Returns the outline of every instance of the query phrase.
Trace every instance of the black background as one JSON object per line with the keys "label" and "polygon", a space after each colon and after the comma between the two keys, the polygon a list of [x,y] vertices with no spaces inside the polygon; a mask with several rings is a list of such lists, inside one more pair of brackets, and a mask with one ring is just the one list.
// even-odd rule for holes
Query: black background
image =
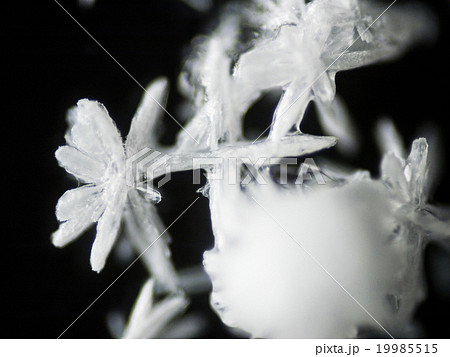
{"label": "black background", "polygon": [[[65,113],[78,99],[87,97],[104,103],[123,135],[128,132],[129,124],[142,94],[141,88],[52,0],[17,4],[20,8],[5,7],[1,10],[6,19],[2,23],[2,139],[3,177],[2,190],[3,220],[0,244],[1,292],[0,329],[2,338],[56,338],[125,268],[111,256],[100,276],[90,270],[89,253],[94,233],[93,229],[65,249],[53,248],[49,238],[58,225],[54,215],[54,207],[60,195],[75,184],[56,163],[54,152],[59,145],[64,145]],[[436,123],[443,139],[444,168],[435,195],[437,202],[450,204],[449,173],[450,143],[446,140],[449,103],[448,94],[448,58],[445,51],[449,44],[448,28],[450,10],[448,1],[426,1],[435,12],[441,24],[440,36],[434,44],[413,50],[400,61],[337,74],[337,89],[346,101],[364,138],[360,155],[353,159],[353,163],[377,174],[379,158],[373,138],[373,126],[380,115],[389,114],[395,121],[407,144],[411,142],[422,124]],[[192,39],[198,34],[208,34],[220,7],[217,3],[208,13],[198,13],[179,1],[121,1],[99,0],[91,10],[80,8],[75,1],[60,1],[61,5],[94,36],[103,47],[143,86],[162,74],[171,80],[168,110],[182,121],[183,117],[177,106],[181,99],[177,93],[175,84]],[[426,302],[419,307],[416,317],[423,325],[427,337],[450,338],[450,253],[438,244],[426,249],[426,270],[430,293]],[[146,278],[144,269],[137,263],[120,279],[64,334],[65,338],[100,338],[109,336],[105,321],[108,311],[119,310],[128,313],[139,289]],[[178,268],[201,263],[202,252],[213,246],[207,199],[203,197],[169,230],[173,237],[173,255]],[[177,174],[163,190],[164,200],[158,208],[167,226],[198,196],[189,174]],[[194,298],[191,310],[206,313],[209,325],[203,337],[230,337],[208,306],[207,294]],[[274,104],[260,102],[249,112],[245,125],[246,132],[262,131],[270,122]],[[162,142],[173,142],[178,126],[166,116]],[[314,113],[309,110],[303,131],[320,134],[320,130],[314,122]]]}

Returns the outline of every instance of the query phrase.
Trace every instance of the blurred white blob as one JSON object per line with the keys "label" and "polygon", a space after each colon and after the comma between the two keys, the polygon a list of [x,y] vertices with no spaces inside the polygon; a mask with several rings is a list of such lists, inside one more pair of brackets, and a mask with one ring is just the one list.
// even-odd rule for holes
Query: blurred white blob
{"label": "blurred white blob", "polygon": [[188,304],[188,300],[182,292],[171,293],[164,298],[155,303],[155,296],[156,292],[154,280],[150,279],[144,284],[139,293],[130,315],[128,322],[126,324],[123,312],[111,311],[107,316],[107,325],[113,338],[131,338],[135,339],[146,338],[193,338],[199,336],[206,327],[206,321],[202,316],[192,313],[182,316]]}
{"label": "blurred white blob", "polygon": [[[399,314],[397,306],[392,306],[389,296],[394,294],[402,277],[392,273],[401,270],[405,258],[403,248],[391,243],[395,225],[392,218],[393,205],[385,188],[379,183],[374,183],[369,180],[362,180],[337,188],[321,188],[314,192],[304,192],[300,190],[284,191],[274,185],[253,187],[246,192],[211,193],[211,208],[216,210],[215,235],[217,240],[215,249],[205,254],[205,267],[213,282],[212,304],[226,324],[246,330],[254,337],[281,338],[338,338],[355,337],[358,326],[378,326],[368,314],[328,275],[327,271],[362,305],[386,328],[397,327]],[[315,260],[323,265],[325,272]],[[402,309],[409,309],[402,304]]]}
{"label": "blurred white blob", "polygon": [[178,315],[187,307],[187,300],[182,294],[170,296],[155,304],[153,301],[153,292],[154,284],[153,280],[149,280],[142,288],[130,315],[129,320],[121,338],[154,338],[158,336],[167,324],[173,320]]}
{"label": "blurred white blob", "polygon": [[193,338],[198,336],[205,328],[206,324],[204,318],[198,315],[190,314],[180,317],[187,307],[188,301],[186,297],[181,293],[174,293],[155,303],[154,298],[155,289],[154,282],[151,278],[144,285],[141,289],[126,325],[124,327],[124,319],[122,314],[115,312],[108,314],[108,326],[113,336],[117,338],[139,339],[150,338]]}
{"label": "blurred white blob", "polygon": [[209,10],[212,6],[213,2],[212,0],[181,0],[190,6],[194,9],[198,11],[204,12]]}
{"label": "blurred white blob", "polygon": [[386,334],[408,334],[412,327],[412,313],[417,304],[424,296],[421,271],[421,252],[427,234],[432,233],[434,237],[449,235],[450,224],[433,216],[433,207],[426,205],[427,169],[427,145],[425,139],[415,139],[409,157],[404,159],[392,154],[401,152],[394,127],[387,122],[381,126],[388,141],[383,146],[390,150],[385,154],[382,165],[382,179],[373,181],[364,171],[324,185],[280,187],[275,184],[250,186],[243,190],[237,185],[230,185],[223,181],[211,181],[209,194],[214,233],[216,241],[215,248],[204,255],[204,265],[213,282],[212,305],[227,325],[245,330],[255,337],[278,338],[338,338],[355,337],[360,327],[384,328]]}
{"label": "blurred white blob", "polygon": [[402,139],[397,131],[394,126],[393,122],[387,118],[383,118],[378,121],[375,134],[376,140],[382,154],[387,154],[391,153],[395,155],[399,158],[405,157],[405,151]]}
{"label": "blurred white blob", "polygon": [[96,1],[97,0],[78,0],[78,4],[80,7],[87,8],[87,9],[92,8]]}

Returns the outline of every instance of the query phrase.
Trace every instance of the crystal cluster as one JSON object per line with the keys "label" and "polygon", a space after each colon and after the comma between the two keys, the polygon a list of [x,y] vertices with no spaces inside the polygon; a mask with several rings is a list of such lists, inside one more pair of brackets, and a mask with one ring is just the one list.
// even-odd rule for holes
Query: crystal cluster
{"label": "crystal cluster", "polygon": [[[431,15],[420,6],[396,6],[382,7],[374,2],[353,0],[255,0],[250,3],[225,7],[218,27],[198,44],[180,76],[179,87],[189,101],[191,118],[180,132],[173,147],[160,147],[156,131],[167,93],[167,81],[159,78],[148,86],[124,144],[105,108],[99,103],[85,99],[69,112],[66,142],[56,153],[59,164],[85,185],[65,193],[58,202],[56,214],[61,224],[52,239],[55,246],[64,246],[78,237],[93,223],[97,223],[97,232],[91,255],[92,269],[98,272],[102,269],[118,235],[120,224],[124,225],[127,239],[144,262],[152,279],[144,287],[123,333],[124,337],[157,337],[166,324],[182,313],[188,301],[185,292],[190,288],[171,263],[167,231],[161,223],[155,206],[162,198],[156,188],[146,188],[144,197],[139,186],[171,172],[193,170],[195,160],[203,159],[208,181],[202,192],[209,199],[215,246],[204,255],[204,266],[213,284],[211,304],[224,323],[254,337],[281,338],[355,337],[361,327],[375,327],[388,335],[413,333],[412,316],[415,306],[425,296],[421,272],[421,251],[429,237],[448,237],[449,226],[438,210],[426,202],[433,175],[429,172],[428,146],[426,138],[415,139],[408,155],[391,121],[380,121],[377,137],[383,152],[380,179],[362,170],[346,171],[329,162],[324,162],[319,171],[326,178],[319,184],[313,180],[297,185],[279,184],[270,173],[270,165],[287,157],[306,157],[334,145],[345,154],[357,149],[358,139],[342,99],[336,93],[335,76],[337,72],[396,58],[411,46],[431,39],[436,31]],[[267,92],[281,90],[282,94],[274,113],[268,136],[254,141],[244,137],[242,121],[249,108]],[[328,136],[314,136],[301,132],[301,123],[310,101],[317,106],[321,126]],[[129,166],[144,151],[162,154],[163,158],[152,172]],[[264,183],[246,180],[242,162],[257,176],[264,178]],[[168,296],[155,306],[151,297],[155,286]],[[236,182],[230,182],[231,173],[238,176]]]}

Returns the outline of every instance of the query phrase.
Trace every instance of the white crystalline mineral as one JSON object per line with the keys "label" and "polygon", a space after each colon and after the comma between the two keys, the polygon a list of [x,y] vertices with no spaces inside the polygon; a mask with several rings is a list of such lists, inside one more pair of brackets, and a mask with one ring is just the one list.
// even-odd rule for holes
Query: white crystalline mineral
{"label": "white crystalline mineral", "polygon": [[[56,215],[61,224],[52,239],[55,246],[64,246],[78,237],[92,224],[97,222],[97,234],[92,248],[91,263],[93,270],[101,271],[116,240],[122,220],[126,239],[143,260],[152,279],[144,285],[122,336],[130,338],[159,337],[169,322],[185,310],[187,299],[181,290],[203,285],[193,274],[184,277],[176,273],[170,257],[165,228],[153,204],[162,200],[158,191],[149,188],[147,201],[134,183],[145,184],[170,172],[198,169],[195,159],[203,162],[208,182],[202,193],[209,198],[215,247],[204,254],[204,266],[212,282],[211,305],[225,324],[250,333],[254,337],[281,338],[354,338],[362,327],[376,328],[387,337],[411,335],[414,330],[413,311],[425,294],[421,270],[422,247],[430,238],[449,238],[448,213],[438,210],[427,202],[433,178],[425,137],[414,140],[408,157],[399,135],[390,120],[379,121],[377,139],[382,152],[381,177],[377,179],[360,170],[343,170],[332,162],[325,162],[308,181],[298,185],[283,185],[272,179],[269,166],[280,163],[283,159],[316,154],[335,145],[345,153],[353,153],[358,145],[358,138],[345,104],[336,93],[335,76],[337,72],[399,57],[409,47],[433,37],[435,30],[432,18],[424,8],[417,6],[397,6],[381,7],[375,2],[363,0],[254,0],[250,6],[240,2],[226,8],[217,29],[196,42],[196,52],[187,61],[180,79],[180,88],[189,100],[191,118],[180,132],[174,146],[167,148],[159,146],[156,131],[167,93],[167,80],[157,79],[149,86],[134,118],[125,144],[103,105],[84,98],[70,111],[66,145],[57,150],[56,155],[60,165],[84,185],[64,193],[57,204]],[[245,140],[242,128],[245,114],[254,102],[273,89],[282,90],[282,95],[273,116],[268,138],[253,141]],[[300,125],[310,101],[317,105],[319,120],[327,136],[315,136],[301,133]],[[164,156],[152,173],[132,170],[130,164],[152,149]],[[178,330],[190,335],[202,324],[187,325],[194,320],[179,320]],[[164,292],[167,296],[157,304],[153,304],[154,291]],[[243,161],[256,180],[251,183],[244,174]],[[190,1],[194,7],[206,8],[210,1]]]}
{"label": "white crystalline mineral", "polygon": [[100,271],[103,267],[110,250],[115,241],[120,224],[120,221],[126,198],[125,165],[125,155],[119,133],[104,107],[100,103],[82,99],[75,108],[70,111],[68,119],[70,128],[66,136],[67,145],[59,148],[55,154],[60,165],[86,185],[66,192],[57,203],[56,213],[58,220],[62,222],[59,228],[53,235],[52,240],[54,245],[61,247],[73,241],[93,223],[98,221],[96,238],[93,245],[91,255],[91,263],[93,270]]}
{"label": "white crystalline mineral", "polygon": [[[71,242],[84,232],[91,225],[97,221],[97,233],[91,250],[91,264],[94,271],[102,270],[110,251],[116,240],[123,215],[129,232],[132,237],[132,243],[143,257],[150,271],[156,276],[159,283],[171,290],[175,289],[175,274],[169,256],[164,237],[159,239],[164,229],[152,205],[139,195],[127,179],[127,161],[144,148],[157,146],[154,136],[154,127],[161,111],[158,103],[165,101],[167,82],[164,78],[153,82],[148,88],[131,124],[131,127],[124,146],[119,132],[104,106],[97,102],[85,99],[79,101],[77,106],[69,112],[68,119],[70,127],[65,138],[68,145],[59,148],[55,154],[60,165],[85,185],[66,192],[58,201],[56,212],[58,220],[62,222],[59,228],[53,235],[52,240],[54,245],[61,247]],[[156,202],[161,195],[154,189],[151,194]]]}
{"label": "white crystalline mineral", "polygon": [[[336,72],[363,66],[371,63],[396,57],[411,45],[431,38],[435,31],[432,20],[424,9],[415,9],[407,8],[386,10],[367,1],[347,0],[315,0],[305,5],[303,1],[282,0],[278,1],[261,1],[254,1],[261,8],[267,8],[257,19],[263,29],[261,38],[256,42],[253,49],[245,53],[240,57],[235,74],[238,81],[259,90],[277,87],[283,88],[283,95],[275,112],[272,125],[271,135],[275,140],[289,132],[294,125],[299,129],[307,104],[314,99],[323,113],[339,110],[332,107],[340,105],[334,101],[336,92],[335,79]],[[341,130],[336,131],[337,125],[332,125],[327,116],[321,115],[322,124],[329,129],[331,135],[338,135]],[[343,137],[348,142],[352,137]]]}

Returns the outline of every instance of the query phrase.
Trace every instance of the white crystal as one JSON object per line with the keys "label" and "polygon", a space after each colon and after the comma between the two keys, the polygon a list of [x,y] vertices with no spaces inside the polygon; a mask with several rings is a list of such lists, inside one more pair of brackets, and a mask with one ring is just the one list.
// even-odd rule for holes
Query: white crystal
{"label": "white crystal", "polygon": [[[93,270],[99,272],[104,266],[106,260],[117,238],[124,210],[127,206],[126,222],[131,232],[139,235],[132,239],[139,254],[144,254],[150,273],[168,289],[174,291],[176,276],[169,257],[166,237],[160,237],[164,230],[155,210],[150,207],[150,203],[140,196],[126,181],[126,160],[130,158],[144,148],[157,147],[156,125],[161,116],[167,93],[167,80],[161,77],[150,84],[132,121],[129,133],[124,145],[117,129],[104,106],[97,102],[88,100],[80,100],[76,108],[70,110],[68,114],[69,129],[65,137],[68,145],[59,148],[55,154],[60,165],[86,185],[67,192],[61,197],[57,205],[56,215],[61,224],[59,229],[53,235],[53,243],[57,246],[63,246],[74,240],[93,223],[97,222],[97,233],[91,250],[91,265]],[[153,196],[160,197],[160,193],[155,190]],[[148,246],[154,241],[153,247]]]}
{"label": "white crystal", "polygon": [[[335,98],[335,88],[334,79],[337,72],[396,57],[411,45],[433,36],[435,28],[430,17],[426,11],[408,7],[383,13],[383,9],[373,6],[370,2],[351,0],[316,0],[304,5],[301,0],[295,8],[290,0],[276,2],[256,1],[262,8],[266,6],[271,10],[257,18],[264,24],[260,26],[267,30],[255,44],[254,48],[241,56],[236,71],[237,81],[260,90],[276,87],[282,87],[284,92],[274,115],[271,132],[273,138],[278,139],[290,131],[294,125],[299,129],[302,118],[308,104],[312,99],[328,104]],[[382,21],[371,21],[382,15]]]}
{"label": "white crystal", "polygon": [[81,181],[89,184],[77,189],[69,191],[60,198],[57,207],[57,217],[62,223],[52,237],[53,244],[57,246],[63,246],[74,240],[93,223],[98,221],[97,234],[91,252],[91,263],[92,269],[98,272],[102,269],[118,233],[120,222],[121,212],[125,204],[126,193],[124,172],[125,168],[125,155],[119,133],[105,108],[96,101],[80,100],[75,108],[70,111],[68,119],[70,128],[66,136],[67,145],[58,149],[55,154],[61,166]]}
{"label": "white crystal", "polygon": [[[127,339],[170,336],[166,325],[185,310],[187,300],[179,289],[194,291],[208,286],[199,274],[177,275],[170,258],[169,237],[154,207],[162,198],[158,190],[148,188],[149,182],[167,173],[195,169],[194,159],[211,160],[203,167],[207,172],[208,182],[202,193],[209,198],[215,242],[214,248],[205,254],[204,264],[213,284],[212,305],[223,321],[256,337],[354,337],[361,325],[379,328],[387,334],[405,332],[411,326],[413,309],[424,296],[421,272],[421,247],[431,237],[449,237],[448,211],[438,209],[427,202],[434,175],[429,173],[428,143],[425,138],[415,139],[408,158],[400,136],[390,121],[380,121],[377,130],[377,140],[383,154],[380,179],[372,179],[367,171],[345,169],[332,162],[323,161],[321,171],[327,178],[317,184],[282,188],[269,177],[267,167],[282,158],[312,154],[335,145],[349,155],[357,150],[358,138],[345,104],[336,94],[335,77],[337,72],[397,57],[410,47],[435,36],[433,18],[424,8],[417,6],[395,6],[384,8],[366,0],[254,0],[251,6],[237,4],[226,9],[217,29],[197,42],[196,51],[188,60],[180,78],[180,88],[189,99],[191,118],[180,132],[173,148],[159,147],[157,134],[167,96],[168,81],[161,77],[150,84],[131,123],[129,134],[124,142],[105,108],[95,101],[82,100],[68,114],[69,129],[65,137],[67,144],[55,153],[59,165],[85,185],[66,192],[58,201],[56,215],[61,224],[52,237],[55,246],[65,246],[97,221],[97,233],[92,247],[91,264],[94,270],[101,271],[116,239],[121,222],[125,223],[126,237],[153,277],[142,289],[123,334]],[[246,112],[264,93],[274,89],[283,90],[272,120],[269,138],[252,142],[244,138],[242,124]],[[260,171],[269,184],[252,183],[241,189],[240,181],[233,185],[226,180],[215,180],[216,175],[228,176],[227,160],[246,162],[249,170]],[[310,101],[315,101],[321,126],[328,136],[312,136],[300,132],[300,124]],[[144,172],[145,164],[133,173],[127,165],[143,152],[152,150],[164,155],[152,173]],[[202,320],[187,316],[175,325],[184,336],[197,333]],[[255,34],[253,41],[241,43],[242,29],[250,27]],[[155,291],[169,294],[155,305],[152,300]],[[195,7],[202,8],[211,2],[186,0]],[[116,334],[121,328],[120,318],[115,320]],[[212,164],[211,159],[221,160],[219,165]]]}
{"label": "white crystal", "polygon": [[170,296],[154,305],[153,301],[153,294],[154,282],[149,279],[142,288],[130,315],[129,320],[121,338],[153,338],[162,332],[165,326],[185,309],[187,305],[187,300],[181,295]]}

